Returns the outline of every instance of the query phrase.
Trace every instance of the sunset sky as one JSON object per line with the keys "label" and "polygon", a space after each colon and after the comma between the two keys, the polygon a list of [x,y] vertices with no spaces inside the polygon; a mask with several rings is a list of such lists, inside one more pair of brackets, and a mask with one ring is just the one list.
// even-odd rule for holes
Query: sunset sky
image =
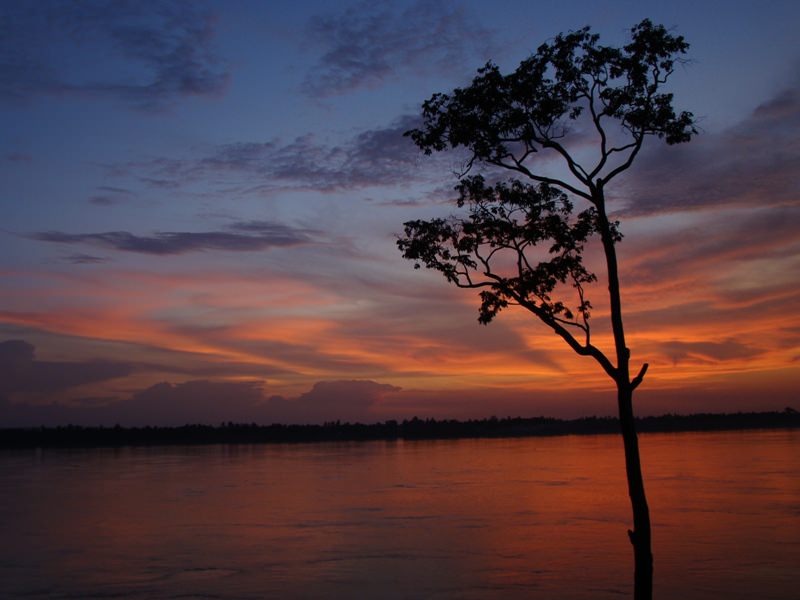
{"label": "sunset sky", "polygon": [[[634,366],[651,363],[635,402],[638,414],[800,408],[800,45],[797,40],[800,6],[796,1],[444,2],[25,2],[1,0],[0,28],[0,425],[79,424],[368,421],[419,417],[574,416],[615,413],[614,385],[591,359],[578,357],[527,312],[507,310],[488,326],[478,324],[476,293],[453,288],[437,273],[414,270],[394,245],[405,220],[451,214],[458,155],[423,156],[402,133],[417,124],[420,104],[432,94],[467,84],[479,66],[491,59],[507,72],[554,34],[591,25],[607,44],[624,44],[629,28],[647,16],[687,38],[690,62],[676,70],[670,85],[677,109],[695,113],[701,132],[690,144],[670,147],[651,139],[634,167],[609,190],[625,238],[620,246],[624,314]],[[599,344],[605,348],[603,285],[591,292]]]}

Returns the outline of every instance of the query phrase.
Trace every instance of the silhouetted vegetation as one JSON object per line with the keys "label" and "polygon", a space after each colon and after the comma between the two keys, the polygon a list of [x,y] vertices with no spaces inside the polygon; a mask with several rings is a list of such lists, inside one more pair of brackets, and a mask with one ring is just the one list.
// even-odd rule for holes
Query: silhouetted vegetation
{"label": "silhouetted vegetation", "polygon": [[[588,417],[571,420],[542,417],[525,418],[513,417],[461,421],[453,420],[419,419],[415,417],[401,422],[392,420],[374,424],[332,422],[321,425],[267,425],[226,423],[218,426],[188,425],[177,427],[90,427],[74,426],[0,429],[0,448],[110,447],[164,445],[245,444],[386,440],[406,440],[610,434],[619,432],[619,419],[610,417]],[[788,408],[782,412],[676,415],[671,414],[637,419],[637,429],[642,432],[677,432],[789,428],[800,428],[800,413]]]}
{"label": "silhouetted vegetation", "polygon": [[[404,256],[420,267],[439,271],[451,284],[480,293],[479,322],[487,324],[509,306],[522,307],[562,339],[579,355],[593,358],[616,385],[621,433],[624,441],[626,472],[634,526],[628,532],[635,558],[635,600],[652,599],[652,562],[650,517],[641,470],[633,409],[633,392],[644,380],[648,363],[633,371],[624,329],[617,247],[623,237],[606,200],[613,197],[612,184],[631,167],[648,137],[672,144],[688,142],[696,132],[693,113],[673,109],[673,96],[663,88],[689,47],[684,39],[645,19],[631,29],[629,43],[620,47],[604,46],[588,27],[554,37],[507,75],[491,62],[482,67],[469,86],[433,95],[422,105],[422,126],[406,133],[426,155],[456,148],[468,154],[459,177],[457,205],[467,214],[406,222],[398,245]],[[583,262],[593,237],[604,259],[610,326],[614,344],[613,353],[598,346],[593,335],[591,287],[599,279]],[[559,161],[563,177],[547,159]]]}

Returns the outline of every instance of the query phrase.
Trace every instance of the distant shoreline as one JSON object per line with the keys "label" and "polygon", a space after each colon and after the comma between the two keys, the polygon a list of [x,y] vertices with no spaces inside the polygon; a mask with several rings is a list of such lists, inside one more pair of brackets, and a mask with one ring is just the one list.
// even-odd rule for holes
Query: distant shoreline
{"label": "distant shoreline", "polygon": [[[461,421],[451,420],[415,419],[369,424],[333,422],[322,425],[263,425],[226,423],[219,426],[191,425],[176,427],[95,427],[73,426],[0,429],[0,449],[107,447],[178,445],[290,443],[307,442],[487,438],[609,434],[618,432],[618,419],[611,417],[590,417],[568,420],[545,417],[511,417]],[[790,428],[800,428],[800,412],[789,408],[781,412],[675,415],[671,414],[636,419],[639,433],[688,432]]]}

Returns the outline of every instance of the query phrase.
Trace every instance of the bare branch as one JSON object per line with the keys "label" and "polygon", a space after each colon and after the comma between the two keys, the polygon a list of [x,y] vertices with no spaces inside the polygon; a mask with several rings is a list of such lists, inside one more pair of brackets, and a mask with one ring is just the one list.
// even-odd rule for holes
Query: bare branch
{"label": "bare branch", "polygon": [[509,154],[508,156],[515,164],[506,163],[499,159],[492,159],[485,161],[489,164],[510,170],[519,172],[534,181],[558,187],[570,192],[587,200],[591,201],[591,195],[583,190],[580,190],[559,179],[537,175],[533,173],[518,161],[514,156]]}
{"label": "bare branch", "polygon": [[603,185],[607,183],[616,176],[629,168],[642,147],[643,139],[642,135],[635,135],[636,141],[626,161],[610,172],[602,181]]}
{"label": "bare branch", "polygon": [[565,319],[558,317],[554,316],[553,319],[557,322],[563,325],[568,326],[575,327],[582,330],[582,331],[586,332],[586,329],[584,325],[576,321]]}
{"label": "bare branch", "polygon": [[550,139],[546,139],[541,142],[543,147],[552,149],[559,153],[563,157],[572,173],[579,181],[585,185],[588,185],[589,181],[589,176],[581,165],[575,161],[562,145]]}
{"label": "bare branch", "polygon": [[590,356],[595,359],[609,376],[615,380],[617,379],[617,370],[606,356],[597,348],[591,344],[583,345],[578,342],[568,330],[544,312],[541,308],[530,302],[518,299],[519,304],[527,309],[538,317],[542,321],[549,326],[578,354],[584,356]]}
{"label": "bare branch", "polygon": [[631,381],[631,389],[633,390],[637,388],[641,384],[646,373],[648,369],[649,365],[648,363],[644,363],[636,377]]}
{"label": "bare branch", "polygon": [[613,147],[608,150],[609,157],[612,153],[617,152],[623,152],[626,150],[633,148],[637,145],[637,141],[635,141],[628,144],[618,147]]}
{"label": "bare branch", "polygon": [[608,158],[609,154],[606,150],[607,146],[607,135],[601,123],[602,112],[598,114],[595,107],[595,92],[599,82],[594,78],[591,89],[587,97],[589,109],[591,114],[593,123],[600,136],[600,147],[601,159],[592,171],[588,175],[587,179],[592,180],[596,175],[600,173]]}

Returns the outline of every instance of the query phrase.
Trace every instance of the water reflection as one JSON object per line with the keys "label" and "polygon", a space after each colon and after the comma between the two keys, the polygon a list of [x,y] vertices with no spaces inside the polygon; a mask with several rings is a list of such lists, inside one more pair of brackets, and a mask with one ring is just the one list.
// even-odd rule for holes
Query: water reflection
{"label": "water reflection", "polygon": [[[212,597],[217,598],[617,598],[631,592],[632,556],[625,534],[629,513],[620,441],[614,436],[321,444],[273,446],[226,446],[6,453],[0,455],[0,510],[6,542],[0,551],[0,596],[43,598],[107,596],[130,598]],[[646,435],[641,441],[654,521],[657,595],[661,597],[794,598],[800,551],[800,436],[794,432],[770,432]]]}

